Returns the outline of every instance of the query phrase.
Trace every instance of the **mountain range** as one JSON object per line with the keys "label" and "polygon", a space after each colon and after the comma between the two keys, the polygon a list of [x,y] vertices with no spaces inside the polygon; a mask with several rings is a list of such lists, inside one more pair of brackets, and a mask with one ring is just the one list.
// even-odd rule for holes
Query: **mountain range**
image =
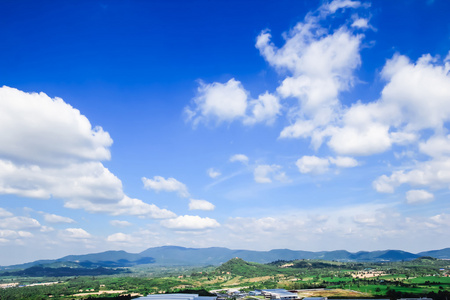
{"label": "mountain range", "polygon": [[188,248],[176,246],[164,246],[158,247],[150,248],[139,253],[129,253],[125,251],[109,251],[98,253],[79,255],[71,255],[52,260],[40,260],[24,264],[7,266],[0,266],[0,270],[17,270],[29,268],[35,266],[53,267],[104,268],[130,267],[138,265],[149,264],[160,266],[196,266],[219,265],[233,258],[238,257],[250,262],[267,263],[279,260],[314,259],[348,262],[352,261],[359,262],[374,262],[412,260],[420,257],[427,256],[440,259],[450,259],[450,248],[421,252],[416,254],[399,250],[363,251],[352,253],[345,250],[312,252],[310,251],[301,251],[285,249],[278,249],[267,251],[239,250],[234,250],[220,247],[202,248]]}

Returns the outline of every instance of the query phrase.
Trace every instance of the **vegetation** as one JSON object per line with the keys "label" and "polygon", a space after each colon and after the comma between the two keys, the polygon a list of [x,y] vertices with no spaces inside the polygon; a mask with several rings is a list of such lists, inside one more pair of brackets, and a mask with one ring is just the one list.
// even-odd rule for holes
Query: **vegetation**
{"label": "vegetation", "polygon": [[[450,299],[450,261],[426,257],[422,257],[414,260],[403,262],[351,263],[317,260],[309,260],[277,261],[266,264],[247,262],[238,258],[234,258],[218,267],[153,267],[138,266],[129,268],[95,268],[88,269],[75,266],[67,266],[55,265],[54,268],[34,267],[19,271],[4,272],[0,278],[0,284],[10,284],[15,283],[19,286],[0,289],[0,299],[49,299],[50,295],[54,299],[128,299],[133,296],[157,293],[195,293],[207,296],[211,290],[225,290],[231,288],[249,291],[254,289],[283,288],[290,290],[299,290],[299,297],[314,296],[368,298],[384,298],[397,299],[403,297],[430,297],[436,300]],[[64,276],[65,273],[82,272],[95,272],[85,276]],[[49,285],[29,286],[40,282],[54,282]],[[113,275],[105,276],[105,272],[111,271]],[[101,276],[94,274],[99,269]]]}

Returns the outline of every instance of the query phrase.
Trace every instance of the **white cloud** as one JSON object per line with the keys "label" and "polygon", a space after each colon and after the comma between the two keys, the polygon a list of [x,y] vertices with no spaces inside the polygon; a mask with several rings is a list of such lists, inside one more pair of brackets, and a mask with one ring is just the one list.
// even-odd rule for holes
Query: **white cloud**
{"label": "white cloud", "polygon": [[448,214],[443,213],[431,217],[430,220],[436,223],[436,224],[445,226],[447,229],[449,225],[450,227],[450,215]]}
{"label": "white cloud", "polygon": [[306,173],[321,174],[327,172],[329,167],[330,161],[326,158],[321,158],[314,156],[303,156],[303,157],[297,160],[296,164],[298,168],[301,173]]}
{"label": "white cloud", "polygon": [[26,217],[20,217],[16,216],[14,217],[9,217],[1,219],[0,224],[0,228],[5,228],[14,230],[21,229],[27,229],[40,228],[41,224],[36,220],[32,218]]}
{"label": "white cloud", "polygon": [[188,118],[195,125],[201,122],[207,123],[212,120],[217,120],[218,124],[225,121],[231,121],[245,116],[247,105],[248,92],[243,88],[241,83],[233,78],[224,84],[215,82],[211,84],[206,84],[200,81],[200,86],[198,89],[198,96],[193,99],[195,108],[186,108]]}
{"label": "white cloud", "polygon": [[242,154],[236,154],[232,156],[231,156],[229,160],[231,162],[240,162],[244,164],[247,164],[249,160],[249,159],[246,155]]}
{"label": "white cloud", "polygon": [[119,227],[125,227],[133,225],[131,223],[127,221],[116,220],[112,220],[109,222],[112,226]]}
{"label": "white cloud", "polygon": [[354,104],[342,114],[340,126],[331,126],[326,130],[330,138],[328,146],[338,153],[354,155],[370,155],[384,152],[390,149],[393,144],[404,145],[415,143],[420,137],[421,130],[430,129],[438,133],[426,142],[421,142],[419,146],[421,151],[431,156],[441,156],[449,152],[448,139],[441,134],[444,123],[450,120],[450,111],[446,101],[450,96],[450,75],[446,65],[439,64],[438,59],[434,58],[429,55],[422,56],[416,63],[412,63],[407,57],[396,54],[392,59],[388,60],[381,73],[387,84],[383,89],[381,98],[377,101],[365,104],[359,103]]}
{"label": "white cloud", "polygon": [[43,226],[40,228],[40,232],[51,232],[55,230],[53,227],[47,226]]}
{"label": "white cloud", "polygon": [[324,4],[321,8],[321,10],[333,14],[338,10],[340,9],[351,8],[357,8],[361,6],[361,2],[359,1],[345,0],[335,0],[330,3]]}
{"label": "white cloud", "polygon": [[189,210],[200,210],[211,211],[215,209],[215,206],[211,203],[205,200],[202,200],[190,199],[189,208]]}
{"label": "white cloud", "polygon": [[448,73],[447,66],[440,65],[437,59],[425,54],[414,64],[405,56],[396,54],[392,59],[388,60],[382,71],[383,78],[388,81],[382,92],[382,103],[395,112],[395,120],[391,120],[394,126],[404,126],[405,130],[438,129],[442,128],[444,122],[450,121],[450,109],[448,105],[448,99],[450,96],[450,74]]}
{"label": "white cloud", "polygon": [[335,158],[330,157],[329,159],[330,163],[334,164],[338,167],[347,168],[355,167],[359,165],[358,161],[353,158],[349,157],[345,157],[339,156]]}
{"label": "white cloud", "polygon": [[10,217],[14,215],[10,212],[2,208],[0,208],[0,218],[6,217]]}
{"label": "white cloud", "polygon": [[172,218],[176,216],[174,213],[166,209],[160,209],[155,205],[146,203],[141,200],[132,198],[126,196],[117,203],[94,203],[87,201],[71,201],[66,203],[65,206],[66,207],[74,209],[84,209],[89,212],[98,213],[106,213],[114,216],[123,215],[128,215],[141,216],[149,218],[157,219]]}
{"label": "white cloud", "polygon": [[[343,107],[339,100],[339,94],[350,88],[355,80],[354,72],[361,64],[359,53],[363,36],[355,33],[345,25],[332,32],[320,26],[320,21],[339,9],[367,7],[357,1],[346,1],[342,0],[325,4],[317,11],[321,14],[310,13],[285,36],[285,44],[278,49],[271,41],[271,34],[265,30],[259,35],[256,45],[263,57],[282,74],[290,71],[276,91],[283,98],[293,97],[299,99],[299,106],[290,107],[290,116],[294,121],[280,132],[280,138],[311,138],[311,145],[317,149],[322,144],[324,139],[329,139],[327,145],[339,155],[370,155],[385,152],[395,144],[404,146],[414,143],[420,138],[419,130],[427,129],[440,130],[445,122],[450,121],[450,111],[446,101],[450,95],[450,64],[446,58],[443,66],[438,59],[426,54],[413,64],[407,57],[398,54],[388,60],[381,73],[387,83],[379,100],[373,102],[352,104],[349,108]],[[369,27],[367,19],[353,15],[353,27],[358,28]],[[434,149],[423,144],[422,150],[428,153]]]}
{"label": "white cloud", "polygon": [[450,158],[444,158],[440,159],[434,159],[430,161],[420,162],[414,166],[407,170],[402,170],[394,171],[390,176],[384,175],[377,178],[373,183],[374,188],[379,192],[394,193],[395,188],[403,184],[408,184],[412,186],[421,186],[435,188],[446,188],[450,187]]}
{"label": "white cloud", "polygon": [[154,176],[153,179],[149,179],[145,177],[142,178],[142,180],[146,189],[151,189],[157,191],[177,192],[179,196],[184,197],[189,197],[188,189],[187,189],[186,185],[180,182],[174,178],[170,178],[166,179],[160,176]]}
{"label": "white cloud", "polygon": [[26,93],[13,88],[3,86],[0,90],[0,146],[0,157],[17,163],[35,165],[64,165],[80,161],[103,160],[110,159],[109,147],[112,143],[110,136],[99,127],[93,128],[87,118],[71,106],[58,97],[53,99],[42,93]]}
{"label": "white cloud", "polygon": [[209,168],[207,171],[208,176],[212,178],[215,178],[220,176],[221,174],[220,172],[212,168]]}
{"label": "white cloud", "polygon": [[361,18],[356,20],[352,23],[352,25],[350,26],[359,28],[364,29],[369,27],[368,23],[368,19]]}
{"label": "white cloud", "polygon": [[282,166],[274,164],[272,165],[260,165],[256,166],[253,173],[254,173],[254,178],[255,182],[260,183],[271,183],[274,179],[278,181],[284,182],[288,181],[288,179],[285,173],[281,171]]}
{"label": "white cloud", "polygon": [[122,214],[135,211],[135,207],[123,207],[127,204],[133,204],[123,192],[122,181],[101,164],[101,160],[109,160],[111,156],[109,148],[112,144],[112,140],[107,132],[100,127],[92,127],[88,119],[77,110],[59,98],[52,99],[43,93],[27,93],[8,87],[1,87],[0,95],[0,194],[12,194],[24,197],[46,199],[51,197],[64,200],[66,207],[76,208],[99,212],[118,212],[114,209],[120,206]]}
{"label": "white cloud", "polygon": [[[449,137],[445,135],[445,123],[450,121],[450,110],[447,102],[450,97],[450,65],[444,59],[444,64],[440,63],[438,59],[425,54],[414,63],[404,56],[396,54],[392,59],[388,60],[382,71],[382,77],[388,81],[382,92],[382,98],[375,104],[387,115],[383,118],[378,118],[392,128],[396,129],[398,133],[405,133],[407,143],[419,140],[423,131],[428,130],[434,134],[428,139],[419,141],[418,145],[419,151],[431,157],[429,161],[415,162],[414,166],[403,167],[391,174],[378,177],[373,183],[374,188],[380,192],[394,192],[396,187],[405,184],[412,186],[418,186],[436,188],[450,187],[450,148]],[[390,138],[395,141],[392,133]]]}
{"label": "white cloud", "polygon": [[427,141],[419,143],[419,148],[420,152],[424,153],[432,157],[436,157],[439,158],[447,156],[450,156],[450,135],[445,136],[439,135],[429,138]]}
{"label": "white cloud", "polygon": [[321,158],[314,156],[304,156],[297,160],[296,164],[300,172],[305,174],[307,173],[318,174],[322,174],[328,172],[330,165],[334,165],[340,168],[350,168],[355,167],[359,165],[357,161],[353,158],[349,157],[344,157],[340,156],[333,158],[334,157]]}
{"label": "white cloud", "polygon": [[135,238],[132,236],[127,234],[121,233],[114,233],[116,234],[109,235],[106,240],[109,242],[120,243],[130,243],[135,241]]}
{"label": "white cloud", "polygon": [[270,42],[271,36],[267,31],[261,33],[257,40],[256,46],[260,51],[261,55],[275,68],[288,70],[293,74],[285,79],[277,90],[283,98],[292,97],[298,98],[302,115],[311,118],[315,126],[325,125],[332,120],[335,111],[339,104],[337,98],[339,91],[347,90],[353,81],[353,70],[360,65],[359,47],[361,37],[352,35],[344,27],[329,35],[323,35],[324,30],[318,25],[314,19],[310,19],[305,23],[298,23],[290,32],[283,47],[277,48]]}
{"label": "white cloud", "polygon": [[192,101],[192,107],[186,107],[185,112],[187,116],[187,120],[192,122],[195,127],[200,123],[209,123],[214,122],[218,124],[225,122],[231,122],[237,120],[241,121],[246,125],[253,125],[257,123],[261,123],[272,124],[280,113],[281,106],[278,97],[267,92],[261,95],[256,99],[251,99],[249,92],[245,90],[240,82],[232,78],[228,82],[224,83],[215,82],[211,84],[206,84],[201,81],[198,90],[198,94]]}
{"label": "white cloud", "polygon": [[434,200],[434,195],[424,190],[411,190],[406,193],[406,202],[409,204],[422,204],[430,202]]}
{"label": "white cloud", "polygon": [[251,100],[249,103],[249,108],[251,112],[251,115],[246,117],[243,122],[248,125],[252,125],[256,123],[264,122],[269,125],[273,123],[278,115],[280,114],[281,106],[280,101],[279,103],[279,98],[267,92],[265,94],[261,95],[255,100]]}
{"label": "white cloud", "polygon": [[280,134],[280,138],[301,138],[299,137],[305,138],[312,135],[314,132],[316,128],[315,124],[312,121],[308,120],[296,120],[296,122],[295,123],[284,128]]}
{"label": "white cloud", "polygon": [[178,216],[177,218],[165,220],[161,221],[161,225],[167,228],[175,230],[203,230],[216,228],[221,225],[214,219],[208,218],[209,217],[202,218],[198,216],[185,215],[183,216]]}
{"label": "white cloud", "polygon": [[57,215],[53,214],[44,213],[44,219],[46,222],[53,223],[75,223],[75,221],[74,220],[70,218]]}
{"label": "white cloud", "polygon": [[311,137],[313,145],[316,148],[320,146],[324,137],[329,135],[327,127],[338,119],[341,107],[338,97],[340,92],[348,90],[354,83],[354,71],[360,66],[361,62],[359,51],[363,36],[354,33],[344,25],[330,34],[327,29],[320,26],[321,19],[341,8],[355,8],[360,6],[360,2],[346,1],[336,1],[324,5],[320,8],[321,18],[312,14],[308,14],[303,22],[299,22],[290,32],[284,35],[285,41],[284,45],[278,49],[271,41],[271,35],[269,31],[263,31],[257,38],[256,46],[264,58],[283,75],[288,71],[288,74],[277,89],[277,93],[283,98],[296,98],[299,105],[290,107],[290,117],[294,120],[293,124],[284,128],[280,134],[280,138],[301,138]]}
{"label": "white cloud", "polygon": [[80,228],[68,228],[61,232],[61,233],[65,238],[72,239],[88,239],[92,238],[91,234]]}
{"label": "white cloud", "polygon": [[351,25],[351,27],[364,30],[368,29],[372,29],[374,31],[378,31],[373,26],[369,24],[369,18],[361,18],[356,14],[352,16],[353,22]]}
{"label": "white cloud", "polygon": [[352,105],[342,116],[343,126],[339,128],[334,128],[330,130],[331,138],[328,143],[328,146],[338,153],[349,155],[369,155],[386,151],[391,147],[392,141],[389,132],[389,125],[384,124],[382,119],[389,115],[389,111],[384,111],[378,104],[374,103],[365,104],[359,103]]}
{"label": "white cloud", "polygon": [[33,234],[29,232],[25,231],[16,231],[7,229],[5,230],[0,229],[0,243],[7,243],[12,241],[19,240],[23,238],[28,238],[33,237]]}
{"label": "white cloud", "polygon": [[[406,245],[412,247],[417,243],[417,239],[424,240],[431,242],[435,239],[444,236],[449,237],[448,224],[450,224],[450,215],[443,214],[431,218],[427,217],[421,217],[409,218],[404,216],[397,211],[395,205],[369,204],[353,205],[342,207],[322,207],[314,209],[291,210],[257,218],[251,217],[241,217],[229,218],[222,226],[228,230],[227,235],[233,244],[239,243],[243,247],[251,247],[251,245],[264,248],[264,240],[276,237],[279,246],[285,248],[293,248],[300,243],[309,245],[310,249],[324,250],[328,245],[332,245],[328,249],[344,248],[350,251],[359,251],[363,249],[374,249],[387,246],[404,249]],[[426,224],[433,223],[434,227],[430,229]],[[414,235],[407,234],[414,231]]]}

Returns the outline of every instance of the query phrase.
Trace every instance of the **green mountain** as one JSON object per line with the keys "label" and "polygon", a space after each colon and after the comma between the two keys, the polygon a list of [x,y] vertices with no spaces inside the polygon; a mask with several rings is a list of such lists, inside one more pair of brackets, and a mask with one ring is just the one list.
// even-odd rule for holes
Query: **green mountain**
{"label": "green mountain", "polygon": [[216,269],[216,272],[229,274],[238,275],[249,278],[254,277],[271,275],[275,275],[281,273],[277,266],[271,265],[267,265],[251,262],[247,262],[240,258],[234,258],[223,264]]}

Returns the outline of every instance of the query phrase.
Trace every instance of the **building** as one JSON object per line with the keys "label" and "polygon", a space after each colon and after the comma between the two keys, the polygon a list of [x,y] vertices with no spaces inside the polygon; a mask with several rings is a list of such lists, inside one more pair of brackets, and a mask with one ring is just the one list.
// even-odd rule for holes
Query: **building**
{"label": "building", "polygon": [[266,290],[261,290],[261,294],[267,299],[273,299],[288,300],[297,299],[298,297],[299,296],[295,293],[292,293],[284,289],[264,289]]}

